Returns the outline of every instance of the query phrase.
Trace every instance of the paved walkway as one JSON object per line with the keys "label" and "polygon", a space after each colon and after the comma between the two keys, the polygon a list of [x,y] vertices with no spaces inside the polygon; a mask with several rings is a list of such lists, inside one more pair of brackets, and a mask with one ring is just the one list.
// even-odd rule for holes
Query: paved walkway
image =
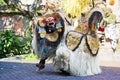
{"label": "paved walkway", "polygon": [[67,74],[63,74],[55,71],[55,70],[51,62],[52,61],[48,61],[46,65],[45,69],[41,70],[43,71],[37,72],[36,73],[36,68],[35,64],[39,61],[38,60],[34,61],[29,61],[23,60],[18,56],[8,58],[0,59],[0,80],[120,80],[120,51],[118,50],[117,49],[116,53],[113,53],[111,49],[109,47],[111,46],[108,44],[105,46],[101,46],[99,53],[99,58],[102,71],[102,73],[98,75],[91,76],[85,77],[79,77],[71,76]]}
{"label": "paved walkway", "polygon": [[105,66],[114,67],[120,67],[120,44],[117,46],[119,46],[116,50],[116,52],[113,52],[112,48],[111,50],[111,46],[110,43],[104,43],[104,46],[101,46],[99,52],[99,58],[101,66]]}
{"label": "paved walkway", "polygon": [[6,61],[0,61],[0,80],[120,80],[120,66],[119,68],[115,67],[109,67],[101,66],[102,72],[101,74],[92,76],[84,77],[79,77],[71,76],[67,74],[63,74],[55,71],[53,66],[52,64],[48,62],[46,65],[45,69],[41,70],[43,71],[37,72],[36,73],[36,69],[35,62],[32,62],[28,61],[30,62],[25,61],[24,63],[24,61],[20,62],[21,61],[16,62]]}

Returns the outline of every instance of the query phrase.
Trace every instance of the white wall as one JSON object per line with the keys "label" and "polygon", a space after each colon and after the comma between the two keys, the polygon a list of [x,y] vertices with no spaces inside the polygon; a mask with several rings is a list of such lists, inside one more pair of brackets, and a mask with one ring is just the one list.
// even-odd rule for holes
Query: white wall
{"label": "white wall", "polygon": [[112,10],[113,14],[117,15],[116,16],[117,22],[119,20],[120,22],[120,0],[115,0],[115,4],[113,5],[109,5],[110,0],[106,0],[107,7],[110,7]]}
{"label": "white wall", "polygon": [[33,4],[35,0],[19,0],[24,4]]}

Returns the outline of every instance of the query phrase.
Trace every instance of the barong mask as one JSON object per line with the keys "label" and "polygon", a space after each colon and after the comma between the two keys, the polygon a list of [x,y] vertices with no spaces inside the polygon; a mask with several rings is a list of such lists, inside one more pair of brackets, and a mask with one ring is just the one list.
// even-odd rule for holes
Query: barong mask
{"label": "barong mask", "polygon": [[[103,14],[101,10],[96,10],[99,8],[94,8],[90,13],[88,16],[85,16],[81,17],[85,19],[84,20],[85,21],[81,21],[77,24],[79,25],[75,28],[75,31],[71,31],[67,33],[69,34],[66,35],[66,45],[68,48],[69,49],[73,51],[75,51],[81,44],[83,40],[84,44],[83,50],[85,53],[89,53],[93,56],[96,56],[98,54],[99,46],[99,41],[98,37],[96,33],[97,30],[96,30],[98,27],[98,23],[102,23],[101,22],[103,19]],[[80,19],[82,20],[83,20],[83,19]]]}
{"label": "barong mask", "polygon": [[64,24],[62,24],[62,20],[63,21],[59,14],[60,13],[53,13],[51,14],[47,14],[40,17],[38,19],[39,33],[41,38],[45,38],[49,40],[50,41],[56,41],[57,40],[59,35],[57,34],[60,32],[62,32],[62,27],[63,29]]}

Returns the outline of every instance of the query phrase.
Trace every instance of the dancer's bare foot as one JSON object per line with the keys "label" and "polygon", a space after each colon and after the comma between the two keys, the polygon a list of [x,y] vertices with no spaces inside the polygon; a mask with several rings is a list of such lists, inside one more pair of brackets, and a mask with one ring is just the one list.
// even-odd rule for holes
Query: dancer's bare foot
{"label": "dancer's bare foot", "polygon": [[39,71],[45,68],[45,65],[43,64],[36,64],[36,67],[38,67],[38,70],[36,71]]}

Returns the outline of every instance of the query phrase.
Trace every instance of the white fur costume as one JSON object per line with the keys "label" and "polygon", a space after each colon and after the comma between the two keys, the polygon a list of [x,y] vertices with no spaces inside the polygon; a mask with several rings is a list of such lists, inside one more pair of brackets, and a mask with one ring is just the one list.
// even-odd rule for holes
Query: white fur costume
{"label": "white fur costume", "polygon": [[[95,56],[91,55],[91,53],[89,49],[87,47],[85,52],[84,48],[85,50],[85,47],[86,41],[84,36],[82,40],[81,41],[81,42],[74,51],[68,48],[67,44],[66,46],[66,41],[64,37],[62,41],[59,45],[56,51],[55,61],[54,62],[54,66],[55,66],[57,70],[64,71],[70,73],[71,75],[78,76],[85,76],[99,74],[101,73],[101,71],[98,60],[98,55]],[[74,41],[72,44],[74,45]],[[92,45],[93,46],[96,44]]]}
{"label": "white fur costume", "polygon": [[65,71],[71,74],[71,75],[80,76],[85,76],[97,74],[101,73],[101,70],[98,63],[97,56],[93,56],[89,54],[91,53],[87,52],[88,53],[84,52],[83,48],[84,46],[85,41],[84,38],[78,48],[74,51],[72,51],[69,49],[67,47],[64,43],[66,42],[62,42],[59,46],[56,52],[55,63],[56,64],[54,64],[57,69],[63,71]]}

